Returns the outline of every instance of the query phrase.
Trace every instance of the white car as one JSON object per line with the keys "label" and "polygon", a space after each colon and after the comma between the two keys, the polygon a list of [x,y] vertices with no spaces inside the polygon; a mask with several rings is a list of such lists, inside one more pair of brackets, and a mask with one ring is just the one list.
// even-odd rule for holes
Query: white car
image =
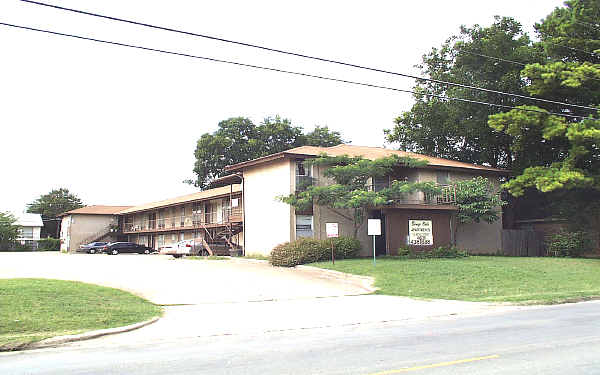
{"label": "white car", "polygon": [[174,244],[168,245],[161,247],[159,253],[163,255],[171,255],[176,258],[181,257],[185,255],[197,255],[202,253],[203,246],[202,246],[201,242],[191,239],[193,240],[186,240],[180,241]]}

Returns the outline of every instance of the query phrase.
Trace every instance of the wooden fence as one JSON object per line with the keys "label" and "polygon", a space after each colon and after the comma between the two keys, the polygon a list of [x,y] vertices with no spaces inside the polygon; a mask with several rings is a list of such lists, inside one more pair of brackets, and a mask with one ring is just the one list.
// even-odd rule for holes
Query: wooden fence
{"label": "wooden fence", "polygon": [[502,250],[504,255],[511,256],[533,257],[546,256],[546,250],[544,240],[544,234],[545,233],[531,230],[502,230],[501,238],[502,244]]}

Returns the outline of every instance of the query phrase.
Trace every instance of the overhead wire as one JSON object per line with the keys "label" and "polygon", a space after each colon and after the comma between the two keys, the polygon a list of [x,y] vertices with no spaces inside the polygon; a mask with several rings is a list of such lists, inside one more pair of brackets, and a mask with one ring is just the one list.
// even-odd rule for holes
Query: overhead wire
{"label": "overhead wire", "polygon": [[402,89],[386,86],[331,77],[270,67],[268,67],[234,61],[226,60],[180,52],[172,51],[130,44],[65,33],[19,25],[1,22],[0,25],[25,30],[89,41],[106,44],[166,54],[179,56],[214,62],[216,62],[238,66],[282,73],[336,82],[400,92],[452,101],[456,101],[489,106],[513,110],[559,116],[581,120],[589,117],[563,113],[551,112],[527,108],[523,108],[474,100],[427,93],[422,93],[410,90]]}
{"label": "overhead wire", "polygon": [[329,63],[341,65],[349,67],[409,78],[424,82],[429,82],[457,87],[489,93],[507,96],[544,103],[564,106],[593,111],[598,111],[598,108],[582,105],[562,102],[512,93],[453,82],[446,81],[416,76],[411,74],[401,73],[379,68],[375,68],[341,61],[289,51],[228,39],[162,26],[91,12],[33,0],[19,0],[26,3],[42,6],[70,12],[144,27],[212,40],[259,49],[271,52],[283,54]]}

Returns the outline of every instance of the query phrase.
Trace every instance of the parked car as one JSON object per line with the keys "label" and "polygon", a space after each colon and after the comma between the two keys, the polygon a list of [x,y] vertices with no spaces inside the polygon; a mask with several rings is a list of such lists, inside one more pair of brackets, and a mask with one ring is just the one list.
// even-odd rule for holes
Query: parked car
{"label": "parked car", "polygon": [[108,244],[103,247],[102,251],[110,255],[117,255],[120,253],[129,253],[150,254],[155,250],[144,245],[137,244],[132,242],[114,242]]}
{"label": "parked car", "polygon": [[184,255],[208,255],[208,252],[204,248],[200,239],[196,240],[192,239],[190,240],[186,240],[180,241],[174,244],[168,245],[161,247],[159,253],[163,255],[171,255],[176,258],[182,257]]}
{"label": "parked car", "polygon": [[103,247],[107,245],[109,243],[107,242],[93,242],[88,244],[80,245],[79,248],[78,252],[83,252],[91,254],[100,253],[102,252]]}

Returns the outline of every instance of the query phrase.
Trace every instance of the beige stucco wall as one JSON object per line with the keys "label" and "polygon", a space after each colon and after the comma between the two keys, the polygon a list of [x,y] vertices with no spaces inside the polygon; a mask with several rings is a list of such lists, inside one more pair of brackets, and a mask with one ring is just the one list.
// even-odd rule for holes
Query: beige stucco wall
{"label": "beige stucco wall", "polygon": [[[502,248],[501,242],[502,220],[502,210],[498,206],[499,219],[491,224],[484,222],[469,224],[459,224],[457,229],[456,238],[457,247],[468,250],[473,253],[495,253]],[[456,181],[474,178],[478,175],[464,172],[450,172],[450,179]],[[486,176],[493,186],[495,187],[496,191],[500,191],[500,182],[498,178],[493,176]]]}
{"label": "beige stucco wall", "polygon": [[268,255],[277,244],[289,241],[293,235],[292,231],[293,227],[292,210],[289,205],[276,200],[276,196],[289,195],[292,190],[291,183],[292,177],[291,160],[284,159],[249,168],[244,170],[245,232],[246,254],[259,254]]}
{"label": "beige stucco wall", "polygon": [[[333,210],[329,208],[315,205],[313,208],[314,238],[319,239],[327,239],[326,228],[326,223],[338,223],[339,235],[346,237],[352,237],[354,228],[353,221],[346,217],[352,217],[352,212],[349,210]],[[367,217],[362,226],[359,228],[357,236],[362,246],[361,255],[366,256],[372,253],[373,244],[371,239],[367,234]],[[315,166],[312,170],[316,185],[321,186],[325,186],[333,183],[332,179],[323,176],[324,167]]]}
{"label": "beige stucco wall", "polygon": [[61,230],[61,238],[63,242],[60,250],[72,252],[76,251],[85,239],[103,230],[113,223],[116,223],[116,217],[113,215],[90,215],[78,214],[76,215],[70,215],[63,218],[62,223],[64,227]]}

